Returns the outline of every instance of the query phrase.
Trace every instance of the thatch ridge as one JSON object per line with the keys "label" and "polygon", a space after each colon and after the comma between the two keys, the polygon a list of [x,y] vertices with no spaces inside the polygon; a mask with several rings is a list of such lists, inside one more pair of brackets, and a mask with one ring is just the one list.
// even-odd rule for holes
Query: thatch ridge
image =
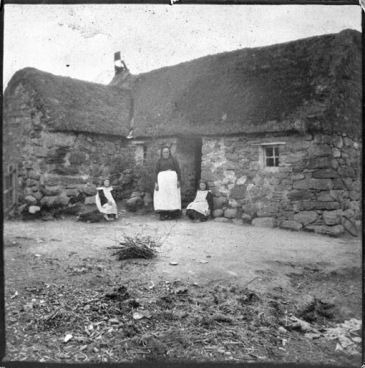
{"label": "thatch ridge", "polygon": [[6,102],[12,95],[17,86],[21,84],[34,97],[38,108],[42,111],[49,130],[56,131],[67,131],[127,136],[131,117],[131,96],[130,92],[117,87],[98,84],[66,77],[58,76],[32,68],[24,68],[14,74],[5,91],[5,114],[6,112]]}
{"label": "thatch ridge", "polygon": [[291,131],[313,131],[318,130],[330,133],[337,131],[359,136],[361,120],[361,33],[351,30],[346,30],[339,33],[319,36],[264,47],[244,49],[207,56],[191,61],[141,74],[135,77],[133,86],[135,135],[140,137],[195,134],[200,135],[212,135]]}

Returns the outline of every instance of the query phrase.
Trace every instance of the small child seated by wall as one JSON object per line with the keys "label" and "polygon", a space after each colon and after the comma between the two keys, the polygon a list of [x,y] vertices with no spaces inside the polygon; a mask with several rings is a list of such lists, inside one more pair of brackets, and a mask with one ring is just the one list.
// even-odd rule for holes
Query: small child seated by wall
{"label": "small child seated by wall", "polygon": [[115,200],[114,201],[112,189],[113,189],[110,185],[110,181],[106,179],[103,184],[103,186],[97,188],[97,193],[95,197],[95,203],[98,208],[79,214],[77,221],[94,223],[96,222],[100,222],[104,220],[110,221],[114,220],[118,218],[118,212]]}
{"label": "small child seated by wall", "polygon": [[97,188],[96,200],[96,204],[98,209],[100,213],[102,213],[107,221],[111,221],[117,219],[118,215],[117,205],[113,197],[112,190],[114,189],[110,185],[109,179],[105,179],[103,186]]}
{"label": "small child seated by wall", "polygon": [[206,183],[201,180],[199,184],[199,188],[197,191],[194,201],[190,203],[187,207],[186,215],[192,220],[202,221],[206,221],[210,215],[212,218],[213,210],[213,196]]}

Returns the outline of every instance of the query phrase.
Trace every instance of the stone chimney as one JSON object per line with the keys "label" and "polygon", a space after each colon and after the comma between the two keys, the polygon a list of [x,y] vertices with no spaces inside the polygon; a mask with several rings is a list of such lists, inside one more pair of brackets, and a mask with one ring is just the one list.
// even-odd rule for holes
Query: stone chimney
{"label": "stone chimney", "polygon": [[114,63],[115,75],[121,74],[125,72],[128,72],[128,69],[125,63],[121,58],[121,54],[120,51],[114,53]]}

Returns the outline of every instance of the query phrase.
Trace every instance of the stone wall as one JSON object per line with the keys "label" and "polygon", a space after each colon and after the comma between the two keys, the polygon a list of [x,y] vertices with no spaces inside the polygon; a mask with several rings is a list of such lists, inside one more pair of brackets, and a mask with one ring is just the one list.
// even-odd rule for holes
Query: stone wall
{"label": "stone wall", "polygon": [[14,99],[14,105],[6,117],[6,125],[4,129],[3,158],[5,167],[16,164],[18,168],[17,199],[16,213],[28,210],[31,205],[36,211],[67,207],[71,204],[79,203],[86,204],[95,204],[96,187],[101,184],[103,178],[110,178],[116,194],[116,199],[122,200],[137,197],[142,198],[148,193],[143,204],[151,207],[154,184],[154,175],[156,162],[160,156],[160,148],[164,145],[170,146],[172,153],[179,161],[182,167],[182,198],[186,203],[192,200],[192,196],[195,192],[195,183],[192,178],[196,164],[196,158],[193,150],[183,148],[181,142],[176,138],[162,138],[139,141],[127,141],[121,137],[70,132],[51,132],[44,121],[42,113],[25,90],[19,90],[18,99]]}
{"label": "stone wall", "polygon": [[[202,179],[207,180],[215,196],[215,217],[235,218],[259,226],[277,226],[294,230],[305,230],[337,236],[346,230],[354,234],[357,230],[355,224],[361,220],[360,198],[361,192],[361,160],[361,144],[344,135],[318,135],[275,137],[252,139],[243,137],[203,138]],[[280,167],[265,167],[262,157],[263,143],[277,142],[280,153]]]}
{"label": "stone wall", "polygon": [[71,203],[95,203],[94,198],[96,191],[96,186],[100,184],[103,178],[109,177],[115,186],[120,197],[128,197],[137,184],[134,173],[135,163],[135,147],[121,137],[71,132],[52,132],[49,128],[46,115],[37,99],[37,95],[19,84],[13,94],[7,97],[4,112],[3,139],[3,163],[5,168],[12,165],[17,167],[17,207],[18,213],[30,206],[48,209],[67,206]]}
{"label": "stone wall", "polygon": [[116,188],[119,197],[127,196],[134,190],[135,180],[133,175],[134,157],[134,148],[115,136],[97,136],[75,133],[58,133],[43,131],[38,137],[31,140],[23,147],[19,173],[19,204],[26,204],[49,208],[68,205],[70,200],[75,202],[94,203],[94,197],[96,193],[96,187],[101,184],[103,178],[110,178],[112,183]]}

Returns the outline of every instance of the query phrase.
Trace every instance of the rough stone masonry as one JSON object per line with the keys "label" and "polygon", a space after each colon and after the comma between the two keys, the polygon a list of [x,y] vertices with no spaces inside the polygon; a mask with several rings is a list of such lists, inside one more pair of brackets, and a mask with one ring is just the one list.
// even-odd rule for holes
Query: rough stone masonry
{"label": "rough stone masonry", "polygon": [[[258,139],[251,139],[243,137],[205,138],[203,142],[202,176],[214,190],[215,217],[239,218],[244,222],[260,226],[277,226],[293,230],[306,230],[336,236],[341,235],[346,229],[355,235],[354,224],[361,219],[360,199],[361,193],[361,144],[344,134],[331,135],[318,134],[302,136],[281,136]],[[263,143],[277,142],[282,141],[279,147],[280,153],[280,163],[278,167],[264,167],[260,159],[260,152]]]}

